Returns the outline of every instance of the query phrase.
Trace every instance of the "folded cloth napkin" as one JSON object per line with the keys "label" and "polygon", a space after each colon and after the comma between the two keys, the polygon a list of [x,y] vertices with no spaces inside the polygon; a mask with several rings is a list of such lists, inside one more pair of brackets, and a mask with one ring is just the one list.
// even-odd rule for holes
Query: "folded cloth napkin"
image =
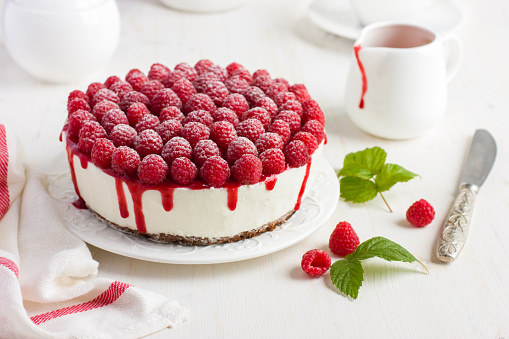
{"label": "folded cloth napkin", "polygon": [[67,230],[60,215],[57,201],[47,193],[46,175],[29,169],[25,171],[17,156],[12,138],[4,126],[0,124],[0,338],[134,338],[147,335],[168,327],[172,327],[189,318],[189,312],[177,303],[150,291],[140,289],[125,283],[104,278],[97,278],[98,262],[94,261],[85,243]]}

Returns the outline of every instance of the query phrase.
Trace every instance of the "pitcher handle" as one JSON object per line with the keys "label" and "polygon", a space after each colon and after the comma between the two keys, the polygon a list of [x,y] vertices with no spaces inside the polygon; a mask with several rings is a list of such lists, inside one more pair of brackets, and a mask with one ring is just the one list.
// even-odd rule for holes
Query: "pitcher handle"
{"label": "pitcher handle", "polygon": [[460,40],[455,36],[450,35],[443,38],[443,42],[447,58],[446,63],[446,68],[447,80],[448,82],[454,77],[458,70],[461,63],[462,57],[462,46]]}

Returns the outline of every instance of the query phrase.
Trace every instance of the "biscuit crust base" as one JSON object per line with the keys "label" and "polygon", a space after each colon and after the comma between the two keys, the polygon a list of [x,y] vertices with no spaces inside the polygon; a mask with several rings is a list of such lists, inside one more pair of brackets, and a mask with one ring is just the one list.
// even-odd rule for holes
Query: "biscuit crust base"
{"label": "biscuit crust base", "polygon": [[157,234],[151,233],[141,233],[137,230],[134,230],[128,227],[120,226],[107,220],[93,210],[89,208],[97,218],[107,224],[107,225],[125,233],[134,235],[141,238],[160,243],[172,243],[189,246],[205,246],[215,244],[221,244],[234,242],[257,236],[268,231],[272,231],[277,227],[285,223],[295,212],[295,209],[288,212],[281,217],[258,228],[248,231],[244,231],[236,235],[231,237],[209,238],[205,237],[185,236],[162,233]]}

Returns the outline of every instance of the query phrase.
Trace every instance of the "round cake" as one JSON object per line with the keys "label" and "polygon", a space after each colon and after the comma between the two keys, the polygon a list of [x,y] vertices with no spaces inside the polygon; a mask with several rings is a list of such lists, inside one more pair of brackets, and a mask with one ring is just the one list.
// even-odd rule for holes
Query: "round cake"
{"label": "round cake", "polygon": [[158,63],[152,65],[146,74],[137,69],[130,70],[125,77],[111,76],[103,82],[93,82],[85,91],[75,90],[69,94],[67,107],[68,115],[60,137],[66,146],[72,180],[79,199],[73,205],[90,209],[97,217],[116,229],[155,241],[188,245],[206,245],[231,242],[255,236],[273,229],[287,220],[299,209],[307,188],[311,185],[326,137],[324,131],[325,119],[322,111],[302,84],[289,84],[286,79],[272,77],[265,69],[250,72],[243,66],[234,62],[224,68],[205,59],[192,66],[182,62],[172,69]]}

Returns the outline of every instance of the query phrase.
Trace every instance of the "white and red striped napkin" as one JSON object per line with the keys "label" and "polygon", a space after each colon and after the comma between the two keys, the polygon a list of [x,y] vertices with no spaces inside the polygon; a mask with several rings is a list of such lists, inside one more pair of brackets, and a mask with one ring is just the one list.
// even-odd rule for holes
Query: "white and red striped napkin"
{"label": "white and red striped napkin", "polygon": [[189,318],[189,312],[177,303],[161,295],[120,282],[104,278],[97,278],[98,264],[92,257],[85,243],[67,230],[59,214],[58,205],[47,192],[45,175],[29,169],[25,170],[17,156],[14,143],[6,128],[0,124],[0,338],[135,338],[147,335],[168,327],[172,327]]}

